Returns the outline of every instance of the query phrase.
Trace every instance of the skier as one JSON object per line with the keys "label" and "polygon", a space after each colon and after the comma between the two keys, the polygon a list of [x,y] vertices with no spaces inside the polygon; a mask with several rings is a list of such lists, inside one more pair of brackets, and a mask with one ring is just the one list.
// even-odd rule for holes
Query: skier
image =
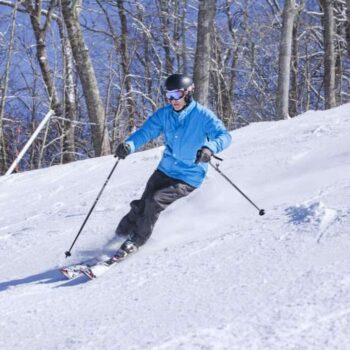
{"label": "skier", "polygon": [[208,109],[201,105],[193,99],[194,86],[192,79],[182,74],[173,74],[165,80],[165,95],[169,105],[159,109],[147,119],[143,125],[123,142],[117,146],[115,156],[123,160],[130,154],[134,152],[151,140],[163,134],[165,146],[163,156],[157,168],[148,181],[141,198],[130,203],[131,209],[121,220],[116,230],[116,235],[128,237],[120,248],[126,255],[134,252],[148,240],[152,233],[155,224],[161,212],[175,201],[190,194],[194,190],[200,186],[204,179],[208,168],[208,164],[213,154],[220,152],[231,144],[231,137],[221,121]]}

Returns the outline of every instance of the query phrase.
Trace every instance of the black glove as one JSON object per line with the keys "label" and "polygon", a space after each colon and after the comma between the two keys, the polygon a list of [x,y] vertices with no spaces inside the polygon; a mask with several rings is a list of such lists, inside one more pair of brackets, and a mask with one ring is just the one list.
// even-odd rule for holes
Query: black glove
{"label": "black glove", "polygon": [[124,143],[120,143],[116,148],[115,157],[118,157],[120,159],[125,159],[130,153],[130,148],[129,144]]}
{"label": "black glove", "polygon": [[213,156],[213,152],[208,148],[204,146],[199,150],[197,152],[195,163],[197,164],[201,162],[206,163],[208,163],[211,159],[212,154]]}

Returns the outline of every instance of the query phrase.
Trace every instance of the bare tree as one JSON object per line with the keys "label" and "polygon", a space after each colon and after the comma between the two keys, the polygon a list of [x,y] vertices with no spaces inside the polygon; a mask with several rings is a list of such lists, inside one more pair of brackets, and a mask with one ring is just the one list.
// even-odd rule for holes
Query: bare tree
{"label": "bare tree", "polygon": [[133,94],[131,74],[131,61],[129,53],[128,36],[129,38],[128,26],[126,12],[124,5],[124,0],[117,0],[116,4],[120,21],[120,36],[115,28],[108,12],[102,5],[101,1],[97,1],[106,18],[109,30],[112,37],[117,56],[120,57],[122,71],[121,78],[121,95],[119,100],[120,106],[119,110],[123,113],[126,109],[126,118],[127,132],[129,133],[135,129],[135,112],[136,108]]}
{"label": "bare tree", "polygon": [[328,109],[336,106],[335,81],[335,68],[336,62],[334,40],[335,25],[334,20],[334,13],[333,0],[320,0],[320,4],[323,10],[324,15],[323,18],[323,27],[324,49],[324,82],[325,104],[325,108]]}
{"label": "bare tree", "polygon": [[208,104],[209,81],[210,73],[210,65],[212,46],[211,35],[213,32],[214,20],[216,12],[216,0],[199,0],[199,5],[197,27],[198,25],[197,34],[197,43],[195,56],[194,69],[195,97],[195,99],[204,105]]}
{"label": "bare tree", "polygon": [[168,75],[172,74],[174,69],[173,66],[173,59],[171,53],[171,43],[169,30],[170,22],[168,11],[169,11],[168,1],[166,0],[158,0],[159,6],[159,15],[161,23],[161,28],[160,28],[162,35],[162,44],[165,54],[165,74]]}
{"label": "bare tree", "polygon": [[126,100],[128,116],[128,131],[130,132],[135,129],[135,106],[132,89],[130,67],[130,61],[128,49],[128,43],[127,39],[129,34],[128,33],[127,18],[124,7],[124,0],[117,0],[117,4],[120,21],[121,28],[120,47],[120,52],[122,60],[123,78],[123,85],[125,85],[126,95]]}
{"label": "bare tree", "polygon": [[291,70],[291,83],[289,94],[289,114],[292,118],[298,114],[299,90],[298,82],[299,68],[299,43],[298,36],[300,24],[300,13],[304,6],[299,6],[293,25],[292,42]]}
{"label": "bare tree", "polygon": [[186,75],[188,74],[188,56],[186,42],[186,27],[185,23],[187,7],[187,0],[183,0],[182,3],[182,11],[180,15],[179,22],[180,22],[179,29],[179,33],[180,37],[179,41],[181,41],[180,48],[181,62],[179,58],[178,63],[179,71]]}
{"label": "bare tree", "polygon": [[[55,20],[60,30],[61,38],[63,34],[63,23],[61,18],[54,13],[56,1],[48,1],[48,9],[44,9],[42,0],[33,2],[29,0],[25,0],[20,3],[22,7],[18,7],[18,12],[29,14],[36,43],[36,58],[39,65],[42,77],[48,97],[49,103],[49,108],[53,109],[58,119],[55,119],[54,127],[53,129],[59,132],[60,136],[54,139],[61,144],[61,148],[58,152],[61,156],[61,162],[66,163],[75,160],[74,153],[74,128],[71,122],[75,117],[72,113],[68,113],[67,107],[69,103],[60,99],[58,90],[55,85],[56,77],[50,65],[47,50],[47,46],[52,44],[46,42],[46,36],[50,29],[52,19]],[[7,2],[5,6],[14,7],[20,2],[15,1],[14,3]],[[63,58],[66,64],[69,53],[63,52]],[[41,146],[41,155],[44,156],[44,151],[46,147],[43,143]],[[35,143],[32,147],[31,158],[35,153]],[[72,58],[70,58],[70,64],[72,67]],[[62,38],[62,46],[64,46],[64,41]],[[32,74],[34,78],[36,73]],[[27,82],[25,86],[29,86]],[[35,118],[35,114],[31,116]],[[59,121],[64,120],[63,123]]]}
{"label": "bare tree", "polygon": [[[225,0],[218,2],[214,0],[159,0],[153,1],[99,0],[95,1],[67,0],[0,0],[0,19],[2,27],[0,34],[0,100],[1,104],[0,123],[0,157],[10,160],[27,137],[32,133],[48,104],[59,115],[36,140],[31,149],[31,155],[20,164],[26,169],[69,161],[89,155],[109,154],[108,126],[113,141],[121,139],[164,102],[162,87],[165,75],[178,71],[193,75],[196,86],[195,98],[204,104],[208,104],[223,120],[229,128],[239,127],[253,121],[271,120],[295,115],[309,109],[319,109],[326,103],[328,108],[335,103],[349,102],[350,71],[348,63],[350,52],[350,0],[321,0],[317,1],[295,0],[245,0],[241,1]],[[11,15],[17,5],[16,36],[11,40]],[[12,51],[20,54],[12,55],[10,66],[6,67],[12,41],[14,45]],[[34,30],[23,35],[28,18]],[[16,78],[6,81],[6,73],[16,71]],[[92,57],[95,65],[101,67],[102,74],[96,74],[92,66]],[[301,13],[297,12],[300,3],[307,4]],[[15,132],[17,125],[21,125],[21,134]],[[91,138],[86,135],[91,128]],[[83,37],[88,30],[91,35]],[[8,84],[8,92],[3,91]]]}
{"label": "bare tree", "polygon": [[69,0],[61,0],[62,11],[74,57],[77,69],[84,93],[91,126],[93,145],[96,156],[106,155],[111,153],[105,113],[101,99],[95,72],[90,58],[89,51],[85,44],[79,21],[79,13],[81,6],[81,0],[79,0],[72,2]]}
{"label": "bare tree", "polygon": [[49,61],[46,46],[46,35],[49,29],[51,21],[51,14],[53,11],[56,2],[55,0],[51,0],[49,6],[48,14],[46,17],[43,25],[41,25],[42,19],[42,0],[38,1],[33,5],[31,0],[25,0],[23,3],[30,16],[30,18],[34,33],[36,41],[36,54],[37,58],[42,74],[43,78],[48,94],[50,102],[50,106],[55,112],[56,116],[62,116],[62,106],[54,82],[51,69],[49,65]]}
{"label": "bare tree", "polygon": [[347,18],[346,26],[346,30],[347,48],[348,54],[350,57],[350,0],[346,0],[346,20]]}
{"label": "bare tree", "polygon": [[[214,89],[213,95],[216,99],[216,107],[217,113],[223,121],[226,126],[231,127],[234,125],[234,114],[233,109],[231,104],[232,96],[232,90],[229,90],[229,79],[225,79],[225,71],[226,63],[223,57],[228,54],[223,49],[223,45],[217,32],[215,29],[215,40],[213,46],[213,68],[212,73],[213,91]],[[235,83],[231,81],[231,83]]]}
{"label": "bare tree", "polygon": [[9,47],[7,52],[7,56],[4,74],[4,76],[0,78],[1,101],[0,106],[0,174],[4,173],[7,167],[7,159],[6,144],[4,130],[3,122],[5,110],[5,105],[7,96],[10,66],[13,49],[16,26],[17,6],[17,1],[13,10],[12,17],[12,22],[10,38]]}
{"label": "bare tree", "polygon": [[295,0],[286,0],[284,5],[283,16],[283,21],[281,37],[280,44],[279,59],[278,82],[277,92],[276,99],[276,111],[278,119],[287,119],[289,116],[289,97],[290,79],[291,65],[292,49],[293,27],[295,16],[297,12],[297,5]]}
{"label": "bare tree", "polygon": [[64,100],[62,101],[55,85],[55,79],[50,66],[46,46],[46,37],[56,4],[55,0],[50,1],[48,10],[45,13],[44,25],[41,25],[43,16],[42,1],[37,1],[33,4],[31,0],[27,0],[22,3],[29,14],[33,29],[36,41],[36,54],[47,92],[49,96],[50,106],[55,112],[57,118],[54,124],[59,133],[59,137],[55,137],[48,145],[44,145],[49,134],[49,124],[47,125],[44,139],[45,141],[41,146],[40,156],[38,164],[40,167],[44,159],[44,151],[51,145],[53,145],[56,141],[62,146],[55,152],[61,156],[55,158],[60,159],[60,163],[67,163],[75,160],[74,129],[74,121],[76,117],[75,99],[73,75],[73,59],[71,49],[64,30],[64,24],[60,17],[55,16],[59,29],[63,51],[64,69]]}
{"label": "bare tree", "polygon": [[77,110],[76,99],[74,73],[74,63],[72,50],[68,39],[66,33],[64,22],[58,21],[59,30],[61,39],[63,55],[63,65],[64,69],[63,73],[64,81],[64,114],[65,118],[62,122],[63,136],[61,140],[62,144],[62,163],[67,163],[75,160],[75,126]]}

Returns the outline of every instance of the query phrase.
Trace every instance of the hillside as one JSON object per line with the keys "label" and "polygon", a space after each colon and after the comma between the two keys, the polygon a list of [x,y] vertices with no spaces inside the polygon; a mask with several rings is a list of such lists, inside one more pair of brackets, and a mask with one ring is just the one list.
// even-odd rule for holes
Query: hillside
{"label": "hillside", "polygon": [[264,217],[218,174],[211,168],[203,186],[184,199],[180,200],[163,213],[149,242],[135,255],[96,280],[90,282],[84,277],[71,281],[65,281],[57,270],[59,266],[96,256],[112,254],[121,242],[114,239],[114,230],[119,220],[128,210],[129,202],[141,194],[147,179],[156,167],[162,152],[161,148],[135,154],[120,162],[102,197],[68,260],[63,254],[69,247],[115,161],[112,156],[104,157],[0,178],[0,348],[5,350],[16,349],[46,350],[63,349],[81,350],[112,349],[269,349],[348,349],[350,342],[350,218],[350,104],[328,111],[307,113],[287,121],[257,123],[232,132],[233,142],[231,147],[220,155],[225,159],[219,168],[267,213]]}

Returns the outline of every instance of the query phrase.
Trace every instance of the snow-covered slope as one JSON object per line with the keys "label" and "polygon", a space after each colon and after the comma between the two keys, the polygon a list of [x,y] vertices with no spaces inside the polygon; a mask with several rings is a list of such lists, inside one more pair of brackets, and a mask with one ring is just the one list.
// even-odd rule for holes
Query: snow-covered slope
{"label": "snow-covered slope", "polygon": [[71,259],[65,259],[64,253],[69,247],[115,161],[111,156],[0,178],[0,349],[43,349],[47,350],[60,349],[260,349],[349,349],[350,339],[350,204],[350,104],[326,112],[310,112],[288,121],[258,123],[233,132],[233,145],[220,155],[226,159],[219,168],[267,213],[263,216],[216,172],[211,168],[204,185],[188,197],[177,202],[163,213],[149,242],[134,256],[112,269],[99,279],[89,282],[83,277],[73,281],[65,281],[56,269],[60,266],[91,257],[111,254],[120,243],[113,240],[115,226],[128,209],[128,203],[141,194],[146,181],[158,163],[162,149],[157,149],[132,155],[120,163],[75,247]]}

